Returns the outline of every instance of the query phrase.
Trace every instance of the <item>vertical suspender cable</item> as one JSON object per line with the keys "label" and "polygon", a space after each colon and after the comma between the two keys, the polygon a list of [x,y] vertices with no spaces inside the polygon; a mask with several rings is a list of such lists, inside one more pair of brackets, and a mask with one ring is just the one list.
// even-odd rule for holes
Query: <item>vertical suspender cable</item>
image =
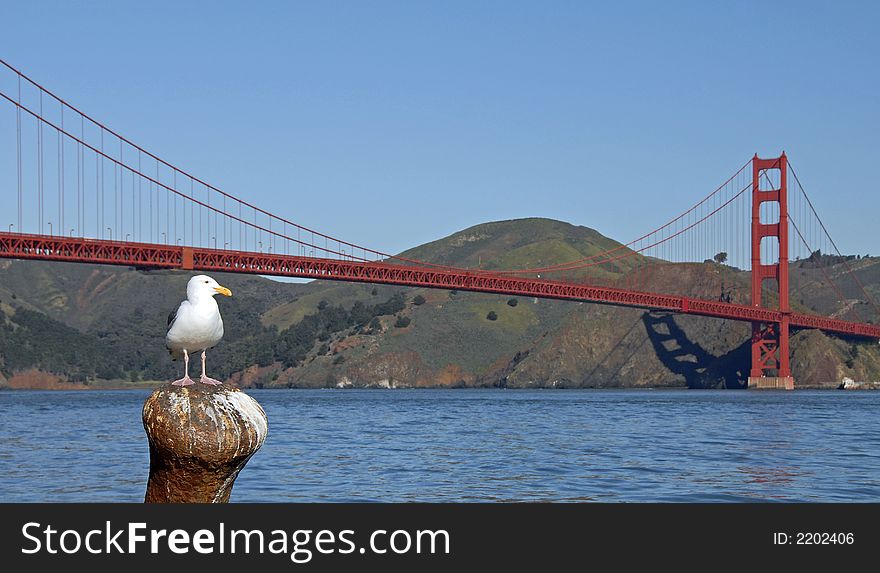
{"label": "vertical suspender cable", "polygon": [[[79,235],[82,236],[82,200],[81,202],[82,193],[83,168],[82,157],[83,151],[81,142],[76,142],[77,158],[76,156],[77,168],[77,218],[76,223]],[[81,137],[84,129],[83,117],[81,116]]]}
{"label": "vertical suspender cable", "polygon": [[[58,187],[58,216],[57,221],[59,234],[63,236],[64,232],[62,217],[62,139],[62,135],[60,131],[56,130],[57,144],[57,165]],[[63,117],[62,119],[62,126],[63,124]]]}
{"label": "vertical suspender cable", "polygon": [[[125,230],[125,180],[123,179],[125,176],[125,170],[121,166],[119,169],[119,229],[118,231],[120,240],[125,240],[126,237],[124,232]],[[125,156],[121,138],[119,141],[119,162],[123,165],[125,165]]]}
{"label": "vertical suspender cable", "polygon": [[17,174],[18,178],[17,182],[18,198],[18,211],[17,228],[19,233],[23,233],[22,224],[22,216],[23,210],[22,205],[23,195],[22,197],[23,190],[22,179],[23,181],[22,166],[21,119],[21,76],[19,73],[18,78],[18,105],[16,109],[17,141]]}
{"label": "vertical suspender cable", "polygon": [[[38,167],[38,226],[37,233],[42,234],[43,230],[43,147],[42,141],[43,127],[42,122],[38,118],[37,123],[38,132],[37,130],[38,158],[37,159]],[[40,117],[42,117],[43,110],[42,97],[42,90],[39,93],[39,101]]]}
{"label": "vertical suspender cable", "polygon": [[[121,173],[118,164],[114,162],[113,178],[114,180],[114,231],[116,234],[116,240],[121,240],[125,237],[121,233],[121,229],[119,223],[119,189],[118,178]],[[120,149],[120,164],[122,160]]]}
{"label": "vertical suspender cable", "polygon": [[100,128],[100,145],[101,149],[100,166],[100,197],[98,201],[99,215],[99,237],[102,236],[105,227],[104,223],[105,211],[105,187],[104,183],[105,179],[104,158],[104,129]]}
{"label": "vertical suspender cable", "polygon": [[[60,145],[60,179],[61,183],[60,198],[60,217],[59,226],[61,235],[65,234],[64,206],[65,184],[65,166],[64,139],[63,135],[60,131],[58,134]],[[61,107],[61,124],[62,132],[64,129],[64,109],[65,105],[62,102]]]}
{"label": "vertical suspender cable", "polygon": [[99,154],[95,154],[95,188],[96,210],[96,233],[95,238],[102,238],[102,229],[100,221],[101,220],[100,215],[100,180],[99,171],[100,159]]}

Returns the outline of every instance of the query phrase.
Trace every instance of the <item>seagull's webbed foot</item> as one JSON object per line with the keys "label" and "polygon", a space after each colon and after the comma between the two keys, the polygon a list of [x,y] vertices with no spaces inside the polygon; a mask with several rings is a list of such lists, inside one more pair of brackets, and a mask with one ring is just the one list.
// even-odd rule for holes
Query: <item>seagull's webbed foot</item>
{"label": "seagull's webbed foot", "polygon": [[187,375],[182,378],[174,381],[172,385],[184,387],[186,386],[193,385],[194,381]]}
{"label": "seagull's webbed foot", "polygon": [[211,378],[205,375],[204,375],[200,377],[200,382],[207,385],[221,385],[222,383],[221,381]]}

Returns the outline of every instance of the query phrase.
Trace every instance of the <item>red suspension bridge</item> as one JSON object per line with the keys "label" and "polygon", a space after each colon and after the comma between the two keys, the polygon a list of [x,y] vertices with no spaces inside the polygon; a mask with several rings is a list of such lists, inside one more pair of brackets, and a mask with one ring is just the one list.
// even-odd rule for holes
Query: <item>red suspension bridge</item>
{"label": "red suspension bridge", "polygon": [[[846,319],[793,310],[790,302],[789,260],[829,252],[841,255],[786,157],[751,159],[724,183],[680,215],[635,240],[568,262],[531,268],[483,270],[456,267],[402,257],[336,238],[279,216],[224,191],[158,157],[54,94],[0,59],[0,225],[0,257],[134,266],[140,268],[216,271],[450,289],[589,302],[742,321],[752,323],[750,386],[793,388],[788,346],[792,329],[819,329],[832,334],[880,339],[880,327],[862,320],[857,313],[859,304],[878,307],[843,256],[844,272],[834,277],[820,265],[827,284],[833,287],[840,303],[856,298],[855,308]],[[699,263],[723,253],[732,268],[751,275],[749,293],[726,294],[715,299],[678,292],[655,292],[654,272],[661,266]]]}

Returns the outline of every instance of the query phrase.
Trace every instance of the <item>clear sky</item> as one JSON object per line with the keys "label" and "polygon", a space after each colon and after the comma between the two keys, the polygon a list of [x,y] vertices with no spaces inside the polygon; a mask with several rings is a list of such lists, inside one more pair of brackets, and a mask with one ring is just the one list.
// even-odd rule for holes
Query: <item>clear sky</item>
{"label": "clear sky", "polygon": [[880,164],[880,2],[451,2],[24,2],[0,1],[0,56],[67,100],[151,151],[223,189],[291,219],[339,237],[388,252],[397,252],[480,222],[531,216],[552,217],[591,227],[624,242],[676,215],[722,182],[756,152],[767,157],[785,150],[842,251],[879,254],[880,187],[872,170]]}

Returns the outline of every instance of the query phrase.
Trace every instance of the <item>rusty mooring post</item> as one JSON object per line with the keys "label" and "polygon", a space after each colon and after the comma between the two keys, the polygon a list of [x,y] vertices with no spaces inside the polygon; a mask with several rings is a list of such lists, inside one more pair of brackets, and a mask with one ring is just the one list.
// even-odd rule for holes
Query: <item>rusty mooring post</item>
{"label": "rusty mooring post", "polygon": [[154,391],[144,404],[143,421],[150,445],[150,469],[145,498],[146,503],[228,503],[234,481],[251,456],[262,446],[267,434],[267,417],[261,406],[252,398],[238,389],[229,385],[213,386],[197,383],[187,387],[165,386]]}

